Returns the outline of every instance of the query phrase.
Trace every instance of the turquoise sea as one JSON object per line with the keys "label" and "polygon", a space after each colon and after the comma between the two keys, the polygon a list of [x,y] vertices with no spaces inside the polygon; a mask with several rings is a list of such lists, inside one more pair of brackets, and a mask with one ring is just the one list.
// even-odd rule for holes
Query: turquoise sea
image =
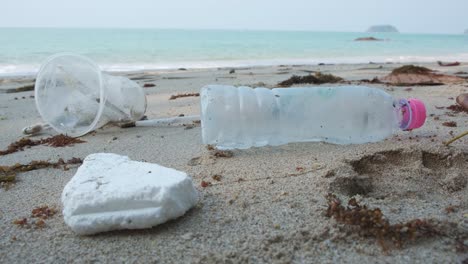
{"label": "turquoise sea", "polygon": [[[468,62],[468,35],[413,34],[393,33],[364,33],[284,31],[216,30],[140,29],[76,29],[34,28],[0,28],[0,74],[4,75],[29,73],[33,73],[48,56],[60,52],[73,52],[87,56],[94,60],[104,69],[114,71],[123,71],[152,69],[224,67],[290,64],[347,63],[390,62],[433,62],[437,60]],[[384,39],[384,41],[362,42],[354,41],[355,38],[368,36]]]}

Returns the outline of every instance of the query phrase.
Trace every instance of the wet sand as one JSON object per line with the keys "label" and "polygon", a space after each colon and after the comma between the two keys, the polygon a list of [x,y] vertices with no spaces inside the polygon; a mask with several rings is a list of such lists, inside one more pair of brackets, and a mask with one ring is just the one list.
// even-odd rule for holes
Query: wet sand
{"label": "wet sand", "polygon": [[[436,86],[397,87],[380,84],[364,84],[383,89],[396,97],[416,97],[426,102],[428,118],[423,128],[409,132],[400,132],[382,142],[347,146],[322,143],[294,143],[281,146],[235,150],[232,157],[215,157],[201,142],[201,130],[199,125],[189,129],[183,126],[149,128],[143,127],[125,128],[107,126],[81,138],[85,143],[63,148],[40,146],[0,157],[0,166],[42,160],[55,161],[74,157],[83,158],[92,153],[109,152],[126,155],[133,159],[155,163],[188,172],[201,194],[198,205],[181,218],[151,229],[108,232],[93,236],[76,236],[65,224],[62,217],[60,197],[64,186],[76,172],[76,166],[66,170],[50,168],[20,173],[15,185],[0,190],[0,263],[54,262],[113,262],[212,263],[336,263],[341,262],[364,263],[459,263],[468,257],[467,252],[459,243],[468,243],[468,136],[446,147],[443,142],[468,129],[468,113],[453,113],[445,107],[455,104],[456,95],[468,91],[468,82],[460,84]],[[168,100],[172,95],[198,92],[205,84],[222,84],[273,87],[293,74],[304,75],[311,71],[331,73],[358,84],[358,80],[384,76],[399,64],[363,64],[312,66],[292,65],[235,69],[235,73],[229,73],[231,69],[181,70],[122,73],[142,84],[156,84],[146,89],[148,104],[147,117],[151,118],[199,114],[199,97],[187,97]],[[360,236],[356,230],[325,216],[327,205],[325,195],[330,192],[335,193],[345,202],[352,197],[371,208],[379,207],[391,224],[417,219],[429,219],[451,226],[447,234],[404,242],[403,247],[384,251],[376,238]],[[21,138],[21,128],[42,121],[34,105],[33,91],[0,93],[0,149]],[[57,208],[59,212],[45,221],[44,228],[26,228],[13,224],[16,219],[29,218],[33,209],[43,205]],[[33,77],[1,78],[0,92],[33,82]],[[468,72],[468,66],[440,67],[433,63],[424,66],[449,73]],[[456,121],[457,127],[446,127],[443,122]],[[202,181],[212,184],[202,188]],[[45,134],[33,138],[49,137]]]}

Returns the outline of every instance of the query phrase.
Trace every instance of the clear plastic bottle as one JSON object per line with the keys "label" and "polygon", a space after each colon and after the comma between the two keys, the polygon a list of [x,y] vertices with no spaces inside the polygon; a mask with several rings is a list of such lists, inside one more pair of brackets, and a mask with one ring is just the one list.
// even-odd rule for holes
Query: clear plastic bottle
{"label": "clear plastic bottle", "polygon": [[355,144],[380,141],[386,138],[399,129],[404,130],[410,130],[420,127],[425,123],[426,111],[424,104],[419,99],[395,99],[383,90],[362,86],[315,87],[293,88],[278,88],[274,89],[226,86],[222,85],[210,85],[202,88],[201,93],[201,115],[203,144],[213,144],[221,149],[243,149],[271,145],[275,146],[292,142],[300,142],[321,141],[339,144]]}

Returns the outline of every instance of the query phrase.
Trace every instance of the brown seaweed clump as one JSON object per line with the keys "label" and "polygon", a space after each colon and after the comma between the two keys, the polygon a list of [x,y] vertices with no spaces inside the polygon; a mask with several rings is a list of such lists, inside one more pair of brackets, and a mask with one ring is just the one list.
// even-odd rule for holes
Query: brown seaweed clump
{"label": "brown seaweed clump", "polygon": [[417,219],[411,220],[405,223],[391,224],[385,218],[382,212],[379,208],[373,209],[369,209],[364,205],[360,205],[354,198],[350,199],[346,207],[342,205],[340,200],[334,194],[328,194],[326,197],[328,201],[328,208],[326,214],[327,217],[332,217],[338,222],[350,226],[355,226],[359,227],[359,233],[364,236],[376,237],[381,247],[386,251],[388,250],[388,242],[401,249],[405,240],[414,240],[421,237],[430,237],[439,234],[434,225],[425,220]]}
{"label": "brown seaweed clump", "polygon": [[463,106],[452,104],[454,105],[451,105],[445,108],[452,111],[453,113],[457,113],[464,112],[468,113],[468,108],[464,108]]}
{"label": "brown seaweed clump", "polygon": [[433,72],[432,70],[425,67],[410,65],[405,65],[398,68],[395,68],[392,72],[392,74],[428,74]]}
{"label": "brown seaweed clump", "polygon": [[32,210],[31,217],[36,218],[40,218],[44,220],[49,218],[50,217],[54,216],[57,212],[58,211],[54,208],[50,208],[49,206],[45,205],[44,206],[38,207],[37,207]]}
{"label": "brown seaweed clump", "polygon": [[395,69],[388,75],[382,78],[380,80],[391,85],[402,86],[427,85],[440,85],[464,82],[464,79],[456,76],[449,75],[436,73],[432,70],[425,67],[416,66],[412,65],[405,65]]}
{"label": "brown seaweed clump", "polygon": [[185,93],[183,94],[179,94],[173,95],[168,99],[170,100],[174,100],[178,98],[187,97],[199,97],[200,95],[200,93]]}
{"label": "brown seaweed clump", "polygon": [[6,150],[0,151],[0,156],[9,154],[24,150],[24,148],[28,148],[33,146],[42,145],[46,145],[54,147],[59,147],[72,146],[79,143],[83,143],[86,142],[80,139],[71,137],[61,134],[55,136],[43,139],[37,140],[33,140],[29,138],[22,138],[19,140],[10,144]]}
{"label": "brown seaweed clump", "polygon": [[343,78],[330,74],[324,74],[320,72],[316,72],[314,75],[300,76],[294,75],[290,78],[286,80],[279,83],[278,84],[279,87],[289,87],[296,84],[318,84],[331,83],[335,83],[343,81]]}
{"label": "brown seaweed clump", "polygon": [[38,229],[41,229],[47,226],[45,222],[48,218],[52,217],[58,212],[57,209],[45,205],[43,206],[37,207],[32,210],[31,214],[31,218],[37,218],[37,220],[33,219],[29,219],[30,221],[29,220],[28,222],[28,218],[21,218],[13,221],[13,225],[14,224],[22,228],[29,228],[34,227]]}
{"label": "brown seaweed clump", "polygon": [[21,172],[25,172],[49,167],[56,168],[61,168],[65,170],[69,170],[68,169],[67,165],[73,165],[82,164],[82,159],[78,158],[72,158],[66,161],[61,158],[56,162],[42,161],[41,160],[37,161],[32,161],[27,164],[20,164],[18,163],[12,166],[0,166],[0,179],[4,175],[6,177],[11,176],[17,173]]}

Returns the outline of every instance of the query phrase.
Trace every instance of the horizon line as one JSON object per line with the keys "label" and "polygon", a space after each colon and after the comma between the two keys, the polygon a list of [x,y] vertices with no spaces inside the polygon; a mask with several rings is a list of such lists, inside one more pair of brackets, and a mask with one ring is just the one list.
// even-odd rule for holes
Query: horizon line
{"label": "horizon line", "polygon": [[108,30],[110,29],[127,30],[151,29],[156,30],[186,30],[215,31],[261,31],[284,32],[320,32],[327,33],[325,32],[334,33],[361,33],[378,34],[382,33],[403,34],[424,34],[447,35],[464,35],[463,30],[459,33],[435,32],[411,32],[406,31],[390,32],[377,32],[355,31],[329,30],[303,29],[267,29],[257,28],[259,29],[251,28],[194,28],[186,27],[188,28],[176,27],[136,27],[113,27],[101,26],[97,27],[83,26],[68,26],[64,27],[60,26],[0,26],[0,29],[87,29]]}

